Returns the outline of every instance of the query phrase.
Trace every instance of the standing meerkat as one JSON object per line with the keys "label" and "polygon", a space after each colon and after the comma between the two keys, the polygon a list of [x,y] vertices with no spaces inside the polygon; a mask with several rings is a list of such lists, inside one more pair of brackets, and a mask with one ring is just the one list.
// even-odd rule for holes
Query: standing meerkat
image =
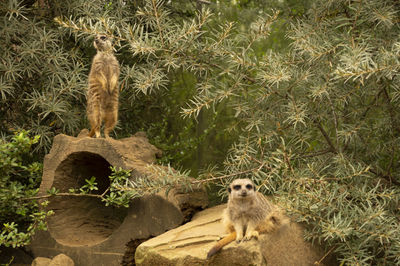
{"label": "standing meerkat", "polygon": [[211,257],[226,245],[235,240],[238,244],[243,241],[247,241],[253,238],[258,239],[259,234],[272,232],[278,228],[287,221],[287,219],[279,208],[269,202],[265,196],[259,192],[257,192],[253,183],[250,179],[235,179],[228,188],[229,196],[227,207],[223,212],[222,221],[229,235],[218,241],[216,245],[210,249],[207,255],[207,259]]}
{"label": "standing meerkat", "polygon": [[97,138],[101,137],[100,128],[103,120],[104,122],[104,134],[106,138],[109,138],[109,133],[116,125],[118,117],[118,98],[119,96],[118,81],[120,71],[118,62],[113,53],[112,44],[110,38],[105,35],[97,35],[93,44],[97,51],[97,52],[93,59],[89,76],[89,86],[87,98],[87,113],[91,128],[89,135],[91,137],[95,136]]}

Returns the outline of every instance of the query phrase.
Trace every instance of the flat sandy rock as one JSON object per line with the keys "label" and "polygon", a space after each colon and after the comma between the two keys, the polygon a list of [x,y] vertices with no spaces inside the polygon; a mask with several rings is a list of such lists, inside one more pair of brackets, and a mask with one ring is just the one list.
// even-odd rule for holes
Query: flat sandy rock
{"label": "flat sandy rock", "polygon": [[225,234],[224,229],[220,221],[222,212],[226,205],[220,205],[197,213],[190,222],[151,239],[143,243],[137,248],[135,256],[136,265],[192,265],[266,265],[283,266],[294,265],[298,266],[305,265],[312,265],[318,261],[322,262],[320,265],[324,265],[322,260],[324,253],[320,249],[303,240],[303,228],[296,223],[291,222],[275,232],[267,235],[262,235],[259,240],[252,240],[245,243],[237,244],[233,242],[223,248],[222,250],[209,260],[206,259],[207,251]]}

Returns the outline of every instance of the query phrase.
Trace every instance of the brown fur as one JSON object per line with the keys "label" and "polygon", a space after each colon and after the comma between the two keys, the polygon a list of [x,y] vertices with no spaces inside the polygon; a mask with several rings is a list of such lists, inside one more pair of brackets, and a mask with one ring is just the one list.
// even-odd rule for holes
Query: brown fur
{"label": "brown fur", "polygon": [[89,135],[91,137],[95,136],[97,138],[101,137],[100,128],[103,120],[104,122],[104,135],[107,139],[109,137],[109,133],[116,125],[118,118],[118,98],[119,96],[118,81],[120,71],[118,62],[115,56],[114,56],[110,39],[104,35],[97,35],[93,44],[98,53],[94,56],[89,76],[89,87],[87,101],[87,113],[91,128]]}
{"label": "brown fur", "polygon": [[286,220],[281,210],[269,202],[265,196],[255,190],[255,187],[251,180],[247,179],[235,179],[229,187],[229,198],[227,206],[223,213],[222,221],[229,235],[217,242],[217,244],[207,253],[207,258],[210,258],[226,245],[235,240],[238,244],[243,241],[247,241],[253,238],[258,239],[259,234],[272,232],[281,226]]}

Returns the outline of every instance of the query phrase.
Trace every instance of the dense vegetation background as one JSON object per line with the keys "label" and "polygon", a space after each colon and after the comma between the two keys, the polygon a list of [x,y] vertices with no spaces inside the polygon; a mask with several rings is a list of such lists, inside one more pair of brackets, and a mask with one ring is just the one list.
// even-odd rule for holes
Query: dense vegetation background
{"label": "dense vegetation background", "polygon": [[[5,200],[1,215],[2,229],[0,244],[17,246],[24,245],[35,230],[43,228],[42,219],[51,213],[38,212],[35,201],[23,200],[34,195],[40,180],[40,161],[51,146],[53,136],[59,133],[74,135],[87,126],[85,115],[85,93],[90,63],[95,51],[92,46],[93,36],[99,32],[114,37],[116,53],[121,65],[120,120],[113,137],[122,138],[140,130],[146,131],[151,142],[163,150],[165,154],[161,161],[183,171],[179,173],[156,171],[160,175],[171,176],[183,181],[188,174],[207,184],[224,186],[236,177],[250,177],[258,184],[261,191],[273,195],[295,220],[308,223],[307,239],[325,243],[328,253],[335,254],[340,262],[348,264],[400,264],[399,202],[400,112],[399,62],[400,50],[400,4],[394,0],[278,1],[267,0],[219,1],[168,1],[146,0],[95,1],[7,0],[0,4],[0,118],[0,132],[3,140],[0,152],[1,198]],[[34,150],[31,155],[25,155],[30,147]],[[30,138],[21,130],[29,130]]]}

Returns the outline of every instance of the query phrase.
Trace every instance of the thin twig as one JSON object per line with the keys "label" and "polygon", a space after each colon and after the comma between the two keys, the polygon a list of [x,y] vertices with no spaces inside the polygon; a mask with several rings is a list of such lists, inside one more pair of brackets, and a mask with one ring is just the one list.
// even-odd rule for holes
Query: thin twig
{"label": "thin twig", "polygon": [[369,169],[369,173],[370,172],[381,178],[386,179],[390,184],[394,184],[398,186],[400,186],[400,182],[395,179],[393,179],[391,175],[385,175],[381,173],[380,173],[375,169],[371,169],[373,168]]}
{"label": "thin twig", "polygon": [[383,85],[383,94],[385,98],[387,105],[389,113],[391,124],[392,130],[398,134],[400,133],[399,127],[398,127],[396,122],[395,119],[395,112],[392,104],[392,100],[391,100],[389,95],[385,87]]}
{"label": "thin twig", "polygon": [[335,246],[334,246],[325,254],[324,255],[320,260],[315,262],[314,265],[321,265],[321,263],[333,250],[337,247]]}
{"label": "thin twig", "polygon": [[100,197],[103,198],[107,193],[110,189],[110,185],[101,195]]}
{"label": "thin twig", "polygon": [[326,149],[324,150],[323,150],[311,153],[303,154],[301,154],[297,157],[304,158],[314,157],[326,154],[332,152],[332,150],[330,149]]}
{"label": "thin twig", "polygon": [[156,18],[157,25],[160,35],[160,39],[163,46],[164,46],[164,42],[162,30],[159,19],[157,7],[155,0],[153,0],[152,3],[154,11],[154,14]]}
{"label": "thin twig", "polygon": [[333,104],[329,95],[329,92],[327,95],[327,98],[329,102],[329,104],[331,108],[331,110],[333,114],[335,130],[336,141],[336,145],[337,145],[340,151],[340,148],[338,136],[338,120]]}
{"label": "thin twig", "polygon": [[64,196],[81,197],[87,197],[98,198],[102,198],[104,194],[104,192],[102,195],[96,194],[87,194],[69,193],[58,193],[56,194],[50,194],[39,196],[30,197],[26,198],[22,198],[19,200],[31,200],[48,198],[56,196]]}
{"label": "thin twig", "polygon": [[292,174],[293,172],[294,174],[294,169],[293,169],[291,164],[290,162],[290,158],[287,153],[285,149],[284,152],[284,159],[288,167]]}
{"label": "thin twig", "polygon": [[316,121],[316,124],[318,128],[319,129],[326,140],[331,149],[332,152],[337,153],[337,149],[336,148],[333,144],[330,138],[327,133],[322,126],[320,122]]}

